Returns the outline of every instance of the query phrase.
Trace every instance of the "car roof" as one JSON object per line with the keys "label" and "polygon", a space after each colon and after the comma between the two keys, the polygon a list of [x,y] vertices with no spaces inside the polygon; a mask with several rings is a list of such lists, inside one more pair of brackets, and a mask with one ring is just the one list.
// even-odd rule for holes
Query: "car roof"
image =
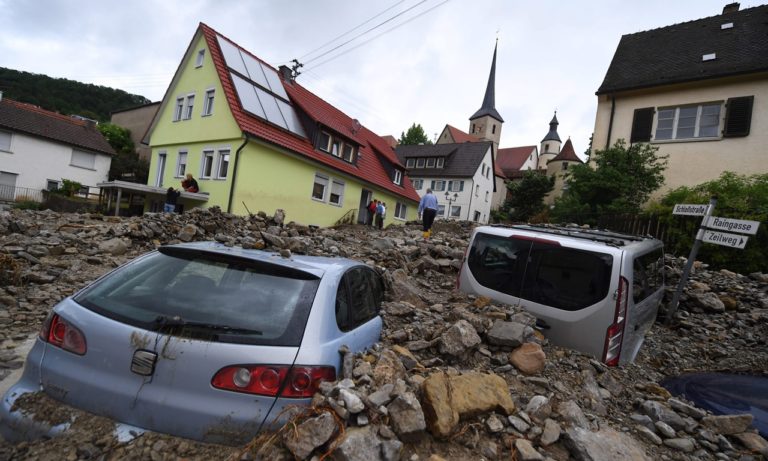
{"label": "car roof", "polygon": [[206,242],[195,242],[167,245],[168,248],[181,248],[221,255],[225,255],[278,265],[303,271],[321,277],[327,272],[343,272],[352,267],[366,265],[361,262],[345,258],[314,256],[296,255],[286,258],[275,252],[227,246],[218,242],[204,241]]}
{"label": "car roof", "polygon": [[574,239],[582,241],[587,240],[602,245],[625,249],[639,246],[646,247],[648,243],[662,245],[661,241],[649,236],[639,236],[616,232],[603,229],[596,229],[562,226],[546,224],[525,224],[523,225],[500,225],[482,226],[487,228],[508,229],[544,234],[551,237],[570,239]]}

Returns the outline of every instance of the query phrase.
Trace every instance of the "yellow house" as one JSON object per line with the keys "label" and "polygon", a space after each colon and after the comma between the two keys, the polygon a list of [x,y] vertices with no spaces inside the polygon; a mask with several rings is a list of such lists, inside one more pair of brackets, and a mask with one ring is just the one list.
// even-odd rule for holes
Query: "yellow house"
{"label": "yellow house", "polygon": [[766,148],[768,140],[768,5],[739,10],[739,3],[733,3],[726,6],[720,15],[628,35],[622,37],[603,82],[597,92],[598,104],[593,140],[593,150],[603,150],[621,138],[631,143],[647,142],[659,147],[659,155],[669,155],[664,187],[657,194],[681,186],[691,186],[717,178],[724,171],[746,174],[767,173]]}
{"label": "yellow house", "polygon": [[[200,194],[182,194],[181,206],[217,206],[228,212],[242,214],[284,209],[287,220],[308,225],[328,226],[343,222],[366,222],[366,206],[372,198],[387,203],[385,225],[416,219],[418,197],[391,146],[386,141],[299,84],[287,67],[275,69],[201,22],[179,66],[148,132],[151,155],[148,185],[156,188],[179,187],[186,174],[191,173],[200,185]],[[158,197],[147,206],[153,211],[162,210],[162,199]]]}

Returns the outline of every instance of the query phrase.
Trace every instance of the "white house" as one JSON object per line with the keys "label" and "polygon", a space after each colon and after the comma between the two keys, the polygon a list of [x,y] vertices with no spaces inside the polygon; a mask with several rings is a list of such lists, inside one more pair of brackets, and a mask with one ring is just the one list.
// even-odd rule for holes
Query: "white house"
{"label": "white house", "polygon": [[436,218],[467,220],[483,223],[489,222],[494,190],[494,170],[493,143],[489,141],[472,142],[426,145],[406,145],[398,146],[395,151],[401,162],[405,164],[415,190],[421,196],[425,195],[428,188],[432,189],[438,200],[440,207]]}
{"label": "white house", "polygon": [[60,188],[62,179],[72,180],[79,183],[90,191],[95,192],[97,183],[107,180],[112,158],[115,152],[97,129],[94,122],[71,117],[44,110],[38,107],[4,98],[0,95],[0,200],[11,201],[21,196],[35,197],[40,190]]}

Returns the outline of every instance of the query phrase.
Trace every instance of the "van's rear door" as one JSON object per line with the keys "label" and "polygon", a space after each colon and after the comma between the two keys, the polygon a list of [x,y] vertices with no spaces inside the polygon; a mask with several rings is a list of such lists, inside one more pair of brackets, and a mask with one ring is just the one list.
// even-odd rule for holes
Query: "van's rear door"
{"label": "van's rear door", "polygon": [[638,253],[631,251],[625,251],[622,273],[628,280],[628,284],[630,288],[627,317],[621,354],[620,363],[629,363],[633,361],[644,341],[645,336],[652,326],[657,315],[664,293],[664,284],[663,275],[664,259],[663,248],[659,242],[658,246],[649,251]]}

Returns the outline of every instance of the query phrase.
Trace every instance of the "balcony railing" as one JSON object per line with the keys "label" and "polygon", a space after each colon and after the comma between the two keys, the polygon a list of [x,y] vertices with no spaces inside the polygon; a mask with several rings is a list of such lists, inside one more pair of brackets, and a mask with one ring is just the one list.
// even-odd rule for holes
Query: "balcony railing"
{"label": "balcony railing", "polygon": [[37,189],[22,187],[18,187],[0,184],[0,202],[9,203],[15,202],[30,201],[41,203],[44,198],[42,189]]}

